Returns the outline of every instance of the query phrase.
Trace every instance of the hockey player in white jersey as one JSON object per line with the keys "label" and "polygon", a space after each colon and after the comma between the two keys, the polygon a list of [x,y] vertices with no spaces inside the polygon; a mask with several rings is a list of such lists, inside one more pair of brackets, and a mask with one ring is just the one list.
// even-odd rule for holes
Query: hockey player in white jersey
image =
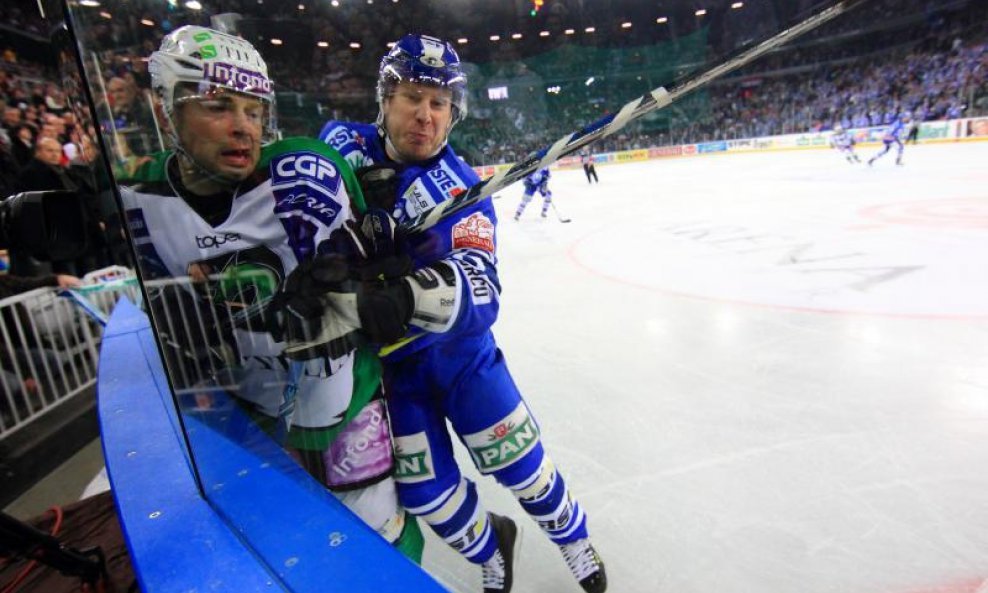
{"label": "hockey player in white jersey", "polygon": [[552,192],[548,187],[548,183],[550,176],[550,172],[548,168],[543,168],[536,171],[524,179],[524,191],[522,199],[517,208],[514,217],[515,222],[519,220],[524,210],[533,197],[537,190],[543,198],[543,202],[541,212],[541,217],[546,218],[551,204],[552,196]]}
{"label": "hockey player in white jersey", "polygon": [[854,150],[855,141],[848,131],[844,129],[842,125],[838,123],[834,125],[833,133],[830,138],[830,142],[831,146],[844,156],[847,161],[852,164],[862,162]]}
{"label": "hockey player in white jersey", "polygon": [[[510,375],[490,328],[498,313],[500,285],[496,267],[496,216],[489,198],[437,223],[426,234],[399,239],[397,255],[377,252],[378,258],[407,262],[396,275],[379,275],[352,294],[334,286],[322,297],[360,323],[361,331],[376,343],[385,344],[383,360],[398,462],[397,479],[400,499],[409,511],[422,517],[435,533],[471,562],[482,566],[484,591],[490,593],[511,591],[517,530],[513,520],[486,512],[475,485],[460,472],[446,422],[467,447],[478,470],[505,485],[560,551],[571,572],[587,592],[602,593],[606,588],[604,565],[589,539],[586,514],[543,448],[539,427]],[[379,115],[376,124],[329,121],[319,135],[355,166],[374,165],[359,172],[368,201],[403,221],[478,184],[478,176],[452,152],[446,141],[451,128],[466,115],[466,78],[452,45],[428,36],[405,35],[381,61],[378,82]],[[326,331],[327,340],[337,335]]]}
{"label": "hockey player in white jersey", "polygon": [[[367,348],[288,360],[283,352],[286,344],[271,332],[266,306],[293,269],[334,248],[334,234],[363,202],[350,165],[324,143],[310,139],[275,140],[274,93],[264,60],[247,41],[214,30],[188,25],[167,35],[148,63],[158,111],[174,150],[154,155],[121,190],[126,220],[137,250],[142,279],[151,282],[149,306],[164,344],[168,367],[177,390],[223,388],[264,429],[272,434],[285,421],[284,447],[310,473],[375,530],[416,562],[421,560],[422,537],[416,522],[399,506],[392,472],[393,458],[381,388],[381,373],[377,354]],[[286,407],[286,392],[296,396]]]}

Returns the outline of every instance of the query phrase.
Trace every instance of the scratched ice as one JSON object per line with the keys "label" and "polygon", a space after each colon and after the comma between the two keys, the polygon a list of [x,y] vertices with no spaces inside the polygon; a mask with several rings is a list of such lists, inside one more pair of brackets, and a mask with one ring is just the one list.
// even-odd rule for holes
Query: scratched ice
{"label": "scratched ice", "polygon": [[[503,299],[495,332],[522,391],[541,424],[545,444],[589,514],[591,532],[608,568],[612,591],[636,593],[983,593],[988,590],[988,167],[988,143],[908,147],[901,169],[889,157],[872,168],[849,165],[832,152],[704,157],[598,167],[601,184],[589,186],[580,170],[556,172],[550,184],[558,210],[573,223],[540,218],[538,197],[518,223],[511,219],[522,189],[511,187],[496,202]],[[479,488],[490,509],[516,517],[525,529],[515,593],[578,592],[559,554],[502,488],[484,477]],[[424,566],[456,592],[479,591],[479,572],[429,534]]]}

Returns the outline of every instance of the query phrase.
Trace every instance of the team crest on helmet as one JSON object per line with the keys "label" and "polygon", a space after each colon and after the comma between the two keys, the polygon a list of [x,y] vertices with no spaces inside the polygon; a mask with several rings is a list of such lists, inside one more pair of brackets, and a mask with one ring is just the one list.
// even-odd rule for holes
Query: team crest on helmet
{"label": "team crest on helmet", "polygon": [[420,62],[427,66],[436,68],[445,66],[445,62],[439,57],[434,56],[430,55],[424,55],[420,57]]}

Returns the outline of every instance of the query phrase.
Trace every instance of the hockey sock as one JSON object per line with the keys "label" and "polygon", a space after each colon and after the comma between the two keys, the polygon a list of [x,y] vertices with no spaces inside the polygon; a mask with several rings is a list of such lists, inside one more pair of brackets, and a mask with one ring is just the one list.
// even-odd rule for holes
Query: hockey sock
{"label": "hockey sock", "polygon": [[588,537],[586,525],[586,517],[579,503],[572,497],[563,479],[549,459],[545,458],[536,473],[528,480],[522,484],[510,487],[526,512],[533,517],[540,527],[553,542],[560,545]]}
{"label": "hockey sock", "polygon": [[522,196],[522,200],[517,209],[514,217],[516,221],[519,219],[533,195],[526,193]]}
{"label": "hockey sock", "polygon": [[421,517],[438,536],[472,563],[480,564],[488,560],[497,549],[497,543],[488,519],[488,514],[481,507],[474,483],[462,478],[457,485],[443,493],[438,499],[423,507],[407,507],[409,511]]}

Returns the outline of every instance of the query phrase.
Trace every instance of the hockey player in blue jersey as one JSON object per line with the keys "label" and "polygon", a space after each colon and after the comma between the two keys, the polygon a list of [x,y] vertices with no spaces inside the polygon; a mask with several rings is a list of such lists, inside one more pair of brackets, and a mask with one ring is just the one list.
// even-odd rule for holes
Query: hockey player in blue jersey
{"label": "hockey player in blue jersey", "polygon": [[904,144],[903,140],[908,132],[908,125],[911,121],[911,116],[907,113],[903,113],[900,117],[896,118],[889,126],[885,132],[882,139],[884,146],[883,150],[868,160],[868,165],[872,166],[874,162],[889,152],[894,144],[897,148],[896,165],[903,165],[902,158],[904,150]]}
{"label": "hockey player in blue jersey", "polygon": [[550,176],[550,172],[548,168],[541,168],[524,179],[524,192],[520,203],[514,216],[514,220],[518,221],[524,210],[533,197],[537,190],[543,198],[543,203],[541,211],[541,217],[545,218],[551,204],[552,192],[548,188],[548,183]]}
{"label": "hockey player in blue jersey", "polygon": [[834,127],[833,133],[830,139],[830,145],[843,155],[848,162],[852,164],[862,162],[854,150],[855,142],[853,138],[843,127],[839,122]]}
{"label": "hockey player in blue jersey", "polygon": [[[311,310],[312,294],[316,292],[324,315],[318,321],[318,336],[303,348],[348,341],[355,329],[375,343],[388,345],[382,351],[397,461],[396,479],[401,502],[470,562],[481,565],[485,593],[508,592],[512,584],[517,527],[511,519],[488,513],[480,502],[475,484],[462,475],[455,458],[447,423],[467,447],[478,470],[508,488],[561,552],[570,570],[586,591],[600,593],[606,590],[604,566],[589,539],[585,512],[544,450],[538,426],[514,382],[490,329],[498,314],[500,286],[496,265],[496,215],[490,200],[484,200],[437,223],[424,234],[399,240],[399,254],[388,256],[389,216],[366,217],[354,234],[355,252],[376,252],[376,258],[364,262],[373,272],[357,271],[363,281],[350,292],[330,279],[331,260],[295,284],[309,288],[285,295],[288,306]],[[329,121],[319,135],[357,168],[368,204],[384,210],[401,222],[463,192],[480,179],[447,145],[449,130],[466,115],[466,79],[452,45],[429,36],[405,35],[381,61],[378,82],[379,114],[375,125]],[[367,241],[368,220],[375,229],[374,241]]]}

